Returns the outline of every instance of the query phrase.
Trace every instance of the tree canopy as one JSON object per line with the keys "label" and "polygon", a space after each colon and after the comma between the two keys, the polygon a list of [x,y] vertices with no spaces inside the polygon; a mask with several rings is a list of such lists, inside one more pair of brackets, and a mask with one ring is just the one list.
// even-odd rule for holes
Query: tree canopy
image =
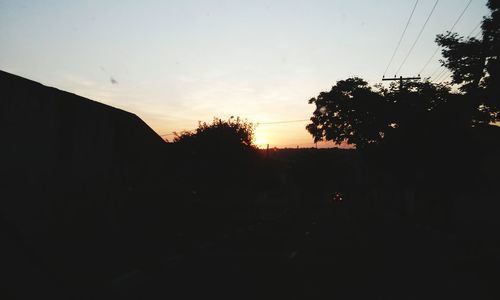
{"label": "tree canopy", "polygon": [[499,1],[489,0],[488,5],[491,11],[491,16],[485,17],[482,23],[482,38],[466,38],[450,32],[437,36],[436,41],[442,48],[442,64],[452,72],[452,82],[443,84],[432,83],[428,78],[422,82],[412,81],[406,82],[400,90],[394,83],[387,87],[380,85],[371,86],[364,80],[357,77],[337,81],[329,92],[323,92],[308,101],[316,106],[311,121],[306,128],[313,137],[315,142],[323,140],[333,141],[337,144],[346,143],[355,145],[359,149],[389,140],[409,138],[413,141],[420,142],[424,139],[428,141],[443,139],[445,130],[448,136],[470,127],[500,121],[500,76],[498,56],[500,52],[500,5]]}
{"label": "tree canopy", "polygon": [[452,72],[452,84],[458,84],[461,92],[470,98],[470,104],[475,111],[473,118],[473,123],[487,123],[500,121],[500,61],[498,57],[500,53],[500,1],[496,0],[489,0],[487,6],[491,11],[491,15],[483,19],[480,37],[464,37],[457,34],[449,32],[437,36],[436,41],[442,48],[442,53],[443,57],[442,64]]}
{"label": "tree canopy", "polygon": [[384,114],[384,107],[386,103],[382,95],[372,90],[366,81],[360,78],[350,78],[350,79],[338,81],[336,85],[332,87],[331,92],[322,92],[315,98],[309,100],[309,104],[315,104],[316,108],[311,119],[312,123],[306,126],[307,130],[313,135],[315,142],[325,139],[334,141],[339,144],[345,141],[350,144],[354,144],[358,146],[362,146],[380,141],[387,126],[388,125]]}
{"label": "tree canopy", "polygon": [[223,120],[219,118],[214,118],[212,123],[200,122],[197,129],[193,131],[184,131],[174,137],[174,143],[188,146],[195,151],[211,153],[229,153],[256,149],[253,143],[254,139],[254,132],[255,126],[251,123],[236,117],[231,117],[227,120]]}
{"label": "tree canopy", "polygon": [[461,100],[452,94],[447,86],[434,84],[428,81],[420,82],[408,82],[401,91],[394,83],[387,88],[380,85],[372,87],[362,79],[356,77],[338,81],[329,92],[322,92],[315,98],[309,100],[309,104],[315,104],[316,108],[311,119],[311,123],[306,128],[316,141],[327,140],[340,144],[344,142],[354,145],[358,148],[364,148],[370,145],[378,144],[385,140],[406,134],[414,134],[431,130],[432,127],[457,126],[465,126],[468,118],[457,113]]}

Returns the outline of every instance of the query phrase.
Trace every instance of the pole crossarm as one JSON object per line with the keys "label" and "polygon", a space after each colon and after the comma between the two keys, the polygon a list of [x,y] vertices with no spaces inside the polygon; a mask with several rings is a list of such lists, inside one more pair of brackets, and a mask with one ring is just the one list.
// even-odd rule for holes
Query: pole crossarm
{"label": "pole crossarm", "polygon": [[419,74],[417,77],[401,77],[403,76],[397,77],[387,78],[383,77],[382,80],[383,81],[393,81],[397,80],[400,82],[400,86],[399,88],[401,92],[403,88],[403,81],[414,80],[420,80],[421,78]]}
{"label": "pole crossarm", "polygon": [[381,79],[384,81],[399,80],[419,80],[421,79],[420,75],[419,77],[405,77],[400,76],[400,77],[385,78]]}

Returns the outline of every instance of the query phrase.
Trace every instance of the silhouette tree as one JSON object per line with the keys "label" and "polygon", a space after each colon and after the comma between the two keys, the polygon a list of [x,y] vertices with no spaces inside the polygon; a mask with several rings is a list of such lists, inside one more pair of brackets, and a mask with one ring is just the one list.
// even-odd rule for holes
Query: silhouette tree
{"label": "silhouette tree", "polygon": [[[197,129],[190,132],[186,131],[176,135],[173,141],[174,150],[179,158],[179,163],[183,164],[187,171],[196,177],[201,176],[198,178],[193,178],[192,182],[203,182],[210,186],[212,180],[230,182],[234,180],[244,180],[245,172],[251,167],[258,152],[253,143],[255,126],[251,123],[238,117],[231,117],[227,120],[223,120],[215,117],[212,123],[200,122]],[[212,176],[205,176],[210,173]]]}
{"label": "silhouette tree", "polygon": [[355,144],[359,149],[369,144],[379,142],[383,137],[388,125],[387,118],[385,111],[386,102],[381,94],[373,91],[366,81],[360,78],[355,77],[339,81],[332,88],[330,92],[322,92],[315,98],[309,99],[309,104],[315,104],[316,108],[311,119],[312,123],[305,127],[313,137],[315,142],[323,140],[333,141],[337,144],[344,142],[351,144]]}
{"label": "silhouette tree", "polygon": [[[464,102],[458,96],[451,94],[449,88],[444,85],[437,85],[427,81],[406,83],[402,91],[394,83],[387,88],[379,85],[372,89],[367,82],[360,78],[348,78],[350,79],[338,81],[329,92],[321,92],[318,97],[309,100],[309,104],[315,104],[316,108],[311,119],[312,123],[305,127],[316,141],[324,140],[333,141],[338,144],[344,142],[355,145],[359,149],[378,144],[385,140],[390,139],[408,137],[413,140],[430,139],[429,132],[436,132],[435,128],[441,128],[466,124],[467,117],[463,115],[460,103]],[[424,131],[427,136],[420,136]]]}
{"label": "silhouette tree", "polygon": [[251,123],[236,117],[230,117],[227,121],[216,117],[211,124],[204,122],[199,122],[198,128],[193,131],[185,131],[175,135],[173,142],[182,145],[189,146],[192,150],[213,153],[217,152],[226,154],[252,150],[256,149],[253,143],[254,139],[254,130],[255,126]]}
{"label": "silhouette tree", "polygon": [[498,56],[500,52],[500,2],[496,0],[489,0],[487,5],[491,11],[491,15],[484,18],[481,28],[482,37],[478,39],[474,37],[470,38],[461,36],[455,33],[448,32],[437,36],[436,41],[443,48],[442,53],[443,57],[442,64],[452,71],[452,83],[460,85],[460,91],[470,98],[470,105],[474,113],[472,120],[473,123],[482,123],[487,124],[491,122],[500,120],[500,88],[498,84],[500,81],[500,62]]}
{"label": "silhouette tree", "polygon": [[[190,183],[187,189],[194,192],[192,196],[205,205],[220,206],[242,205],[244,201],[239,197],[240,201],[235,201],[235,195],[243,190],[247,190],[251,180],[251,172],[257,156],[257,148],[253,145],[254,133],[254,125],[237,117],[232,117],[227,120],[216,118],[211,123],[199,122],[198,128],[191,132],[183,132],[175,136],[173,143],[176,154],[178,166],[184,177],[182,181]],[[221,219],[225,212],[220,210],[217,214]]]}
{"label": "silhouette tree", "polygon": [[358,149],[388,141],[396,140],[407,143],[427,141],[445,144],[468,128],[480,124],[487,124],[500,120],[500,62],[498,56],[500,52],[500,2],[496,0],[489,0],[487,4],[491,11],[491,16],[484,18],[482,25],[482,39],[465,38],[451,32],[437,36],[436,41],[443,48],[442,53],[444,58],[441,63],[453,72],[452,84],[459,85],[458,92],[451,93],[451,86],[443,84],[434,84],[428,81],[421,82],[409,81],[400,89],[393,83],[387,89],[380,85],[371,88],[365,80],[356,77],[338,81],[329,92],[322,92],[315,98],[310,99],[308,103],[316,105],[310,124],[305,127],[313,137],[315,142],[323,140],[333,141],[337,144],[344,142],[355,145]]}

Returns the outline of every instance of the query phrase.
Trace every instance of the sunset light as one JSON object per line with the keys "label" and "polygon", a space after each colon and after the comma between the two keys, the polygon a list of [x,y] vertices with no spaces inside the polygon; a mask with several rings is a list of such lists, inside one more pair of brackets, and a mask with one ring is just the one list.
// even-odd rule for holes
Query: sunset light
{"label": "sunset light", "polygon": [[255,130],[255,136],[254,141],[255,145],[259,148],[265,148],[268,146],[266,145],[270,143],[268,136],[268,133],[264,130],[258,127]]}
{"label": "sunset light", "polygon": [[[27,5],[17,1],[4,1],[0,4],[1,36],[0,65],[2,69],[136,114],[161,136],[196,128],[198,121],[211,121],[214,116],[225,119],[232,115],[245,118],[252,122],[275,122],[308,119],[314,108],[306,102],[321,91],[328,91],[337,80],[356,75],[376,84],[385,68],[397,36],[402,30],[393,23],[405,23],[409,10],[407,1],[385,1],[379,2],[334,1],[304,2],[263,1],[228,2],[223,5],[216,1],[172,1],[120,2],[118,14],[114,2],[55,1],[52,6],[29,0]],[[434,36],[449,29],[463,8],[452,0],[442,0],[436,9],[437,18],[428,23],[424,36],[417,47],[422,52],[408,60],[402,72],[419,70],[435,49]],[[257,131],[255,143],[261,147],[269,143],[271,147],[308,147],[315,146],[304,122],[267,126],[263,125]],[[473,2],[454,30],[467,35],[488,12],[484,0]],[[414,20],[424,20],[433,3],[425,2],[415,13]],[[440,64],[437,55],[421,76],[429,76]],[[402,40],[401,48],[406,51],[411,45],[412,39]],[[408,35],[416,35],[419,23],[408,29]],[[33,55],[33,45],[39,45],[37,55]]]}

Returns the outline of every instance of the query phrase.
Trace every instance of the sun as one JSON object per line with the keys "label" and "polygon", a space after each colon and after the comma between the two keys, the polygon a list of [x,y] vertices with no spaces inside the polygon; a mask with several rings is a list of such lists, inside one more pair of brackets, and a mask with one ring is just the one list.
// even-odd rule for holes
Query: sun
{"label": "sun", "polygon": [[262,131],[257,129],[255,132],[254,142],[257,147],[260,148],[265,148],[269,142],[268,141],[267,135],[266,133]]}

